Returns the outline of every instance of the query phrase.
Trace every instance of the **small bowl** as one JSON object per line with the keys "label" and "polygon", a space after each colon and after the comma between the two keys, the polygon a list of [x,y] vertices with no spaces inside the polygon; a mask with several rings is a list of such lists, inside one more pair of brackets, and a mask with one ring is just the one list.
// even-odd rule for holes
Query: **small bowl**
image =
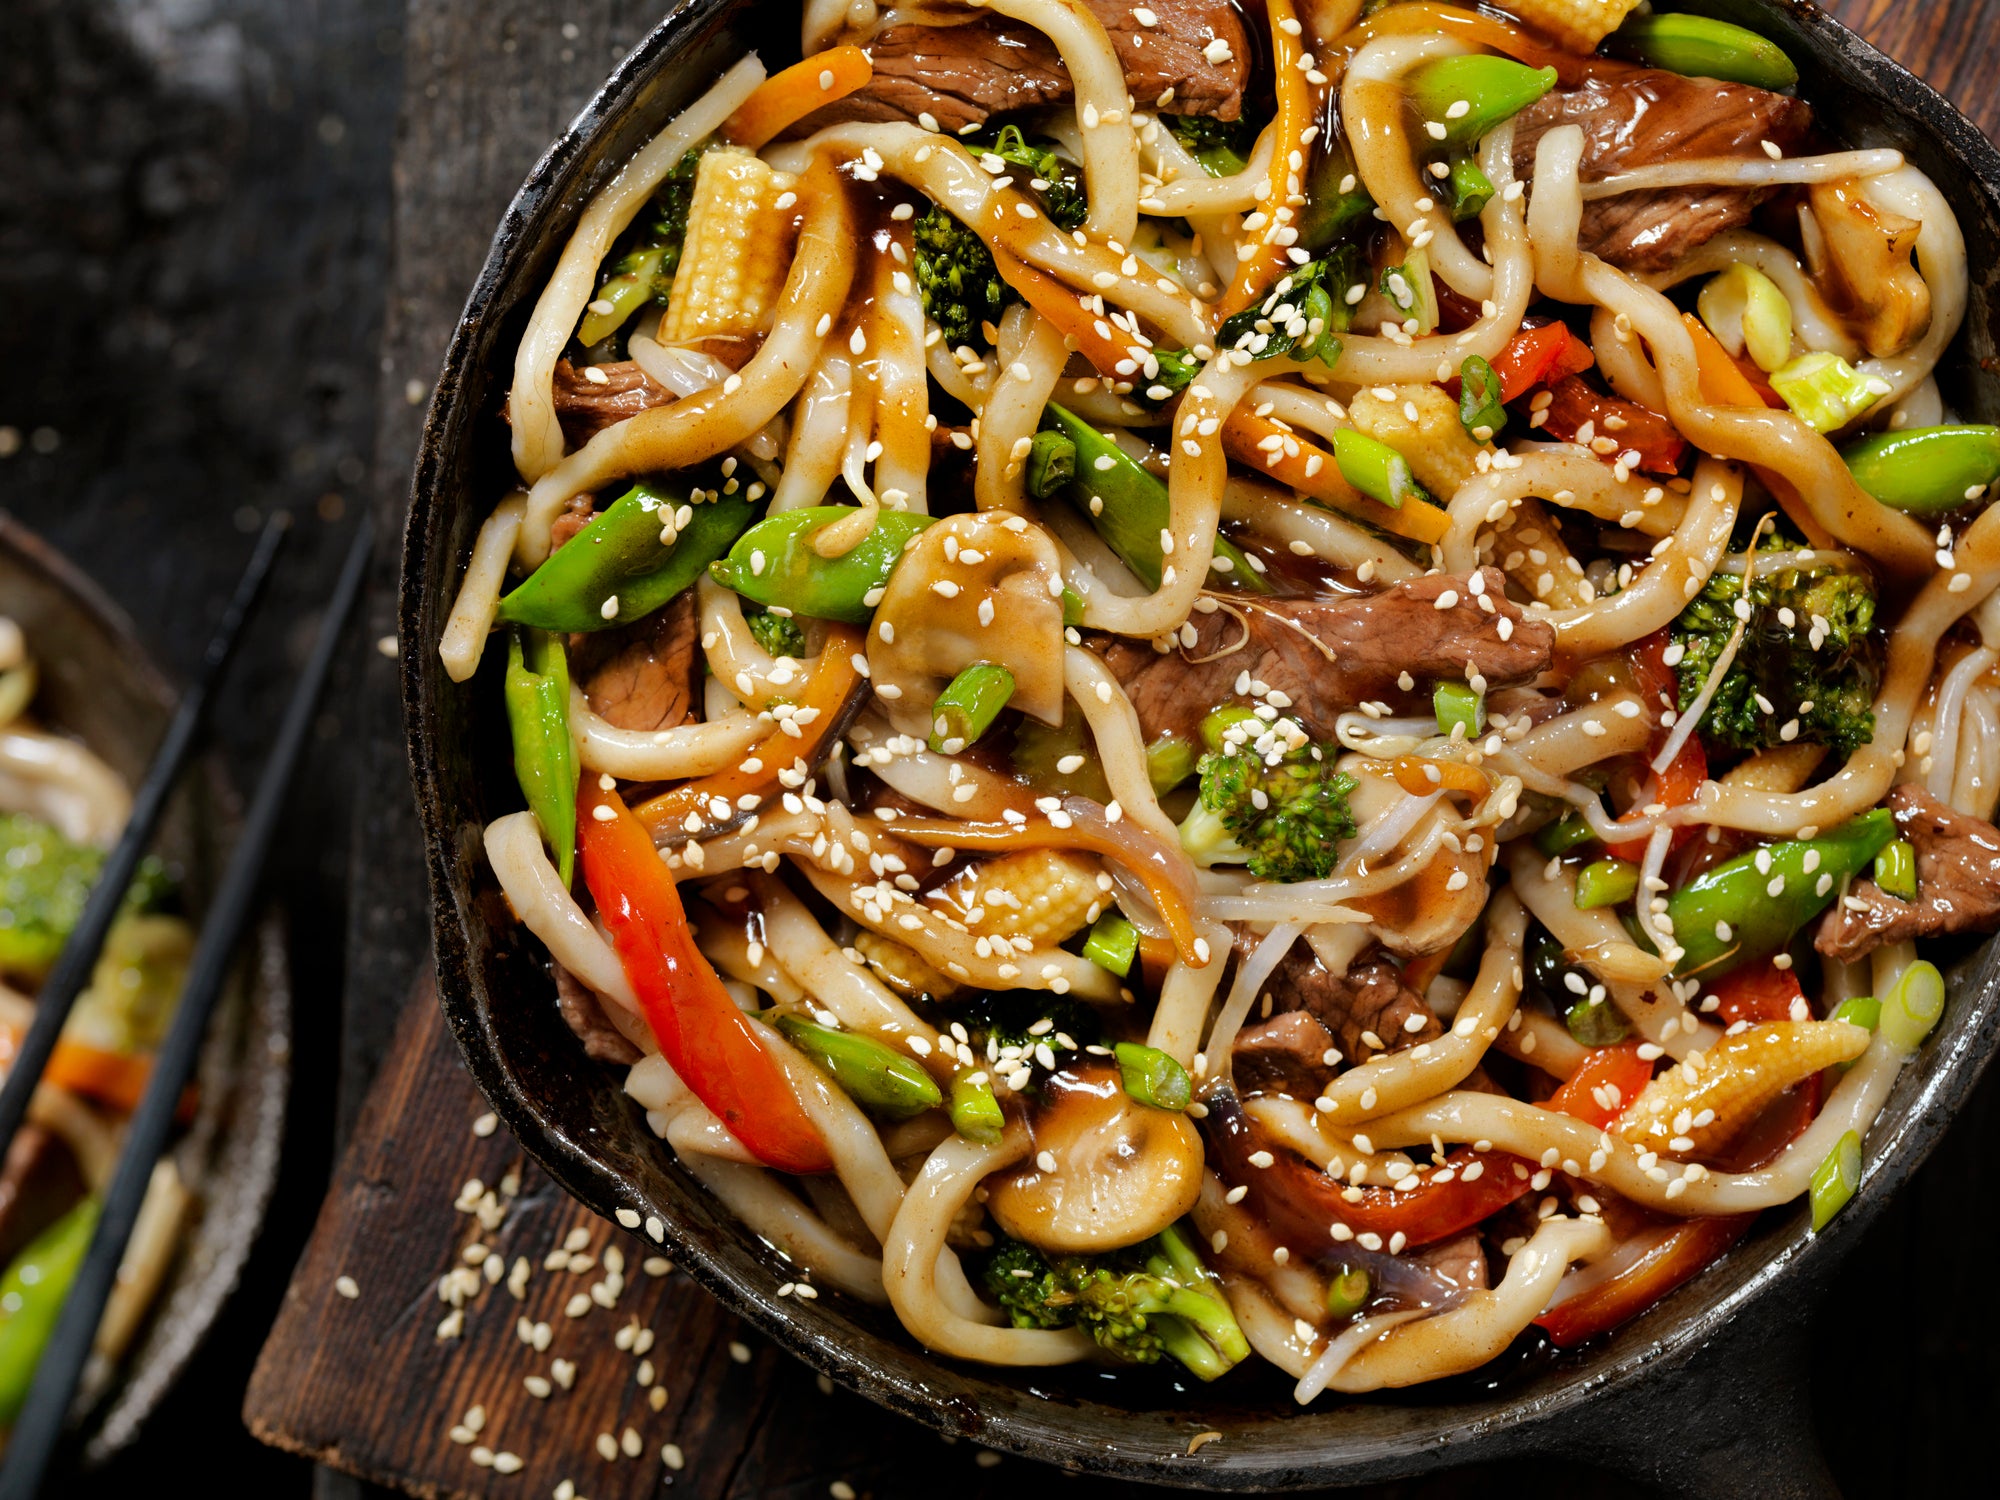
{"label": "small bowl", "polygon": [[[110,1382],[79,1397],[86,1416],[83,1461],[94,1466],[130,1443],[186,1366],[237,1285],[276,1183],[290,1075],[290,987],[282,925],[271,919],[258,927],[238,981],[211,1023],[198,1068],[199,1103],[194,1120],[171,1148],[177,1167],[198,1198],[195,1216],[140,1335]],[[40,677],[33,713],[50,728],[77,737],[136,788],[173,712],[177,694],[154,664],[130,619],[67,559],[4,512],[0,512],[0,612],[20,624]],[[218,760],[209,759],[175,796],[155,848],[181,874],[187,910],[195,921],[233,839],[239,808]]]}
{"label": "small bowl", "polygon": [[[423,435],[405,544],[400,618],[407,731],[431,874],[440,1001],[476,1081],[517,1138],[571,1194],[606,1218],[620,1208],[661,1219],[675,1259],[730,1308],[818,1369],[896,1411],[980,1443],[1085,1471],[1203,1489],[1270,1490],[1364,1482],[1516,1453],[1561,1453],[1616,1467],[1670,1489],[1704,1497],[1836,1494],[1813,1442],[1805,1398],[1803,1316],[1864,1228],[1927,1155],[2000,1043],[1995,956],[1988,944],[1954,969],[1948,1013],[1917,1065],[1907,1068],[1868,1139],[1862,1190],[1825,1234],[1809,1236],[1804,1205],[1767,1214],[1733,1253],[1643,1316],[1580,1352],[1516,1360],[1423,1390],[1294,1406],[1286,1382],[1246,1373],[1211,1388],[1180,1389],[1156,1373],[1110,1378],[1095,1369],[1004,1371],[941,1358],[919,1347],[888,1313],[833,1296],[807,1304],[771,1296],[784,1265],[679,1166],[609,1071],[590,1068],[558,1015],[536,943],[513,924],[482,853],[481,828],[518,805],[497,688],[499,652],[464,686],[445,677],[434,649],[479,521],[514,481],[501,413],[517,338],[581,208],[631,154],[726,65],[756,46],[774,68],[791,59],[772,44],[771,7],[748,0],[686,0],[640,44],[536,166],[504,216],[449,349]],[[1942,97],[1804,0],[1726,0],[1691,7],[1744,23],[1782,43],[1797,62],[1823,127],[1851,146],[1897,145],[1934,179],[1961,218],[1975,275],[1966,327],[1941,374],[1947,399],[1970,420],[2000,419],[1992,268],[2000,259],[2000,152]],[[1191,1437],[1222,1434],[1190,1454]]]}

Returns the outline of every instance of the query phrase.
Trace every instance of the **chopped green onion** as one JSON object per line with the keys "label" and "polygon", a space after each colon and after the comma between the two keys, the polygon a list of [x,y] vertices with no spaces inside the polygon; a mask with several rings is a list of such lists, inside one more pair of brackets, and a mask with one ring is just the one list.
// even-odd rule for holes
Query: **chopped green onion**
{"label": "chopped green onion", "polygon": [[1329,1278],[1326,1295],[1327,1311],[1336,1318],[1350,1317],[1359,1311],[1369,1299],[1372,1289],[1369,1273],[1364,1269],[1343,1266]]}
{"label": "chopped green onion", "polygon": [[985,1144],[998,1142],[1005,1130],[1005,1118],[984,1070],[960,1071],[952,1080],[947,1112],[956,1132],[964,1138]]}
{"label": "chopped green onion", "polygon": [[1944,978],[1933,963],[1921,960],[1910,966],[1885,996],[1881,997],[1881,1010],[1878,1033],[1904,1054],[1914,1053],[1935,1026],[1942,1014],[1946,998]]}
{"label": "chopped green onion", "polygon": [[1770,374],[1771,386],[1797,416],[1818,431],[1826,434],[1845,426],[1874,406],[1888,389],[1878,377],[1862,374],[1832,352],[1806,353]]}
{"label": "chopped green onion", "polygon": [[[1405,332],[1415,336],[1428,335],[1437,327],[1439,309],[1428,254],[1423,249],[1412,249],[1403,264],[1389,267],[1380,275],[1379,292],[1403,315]],[[1329,302],[1326,317],[1332,315]],[[1315,288],[1323,298],[1325,292]]]}
{"label": "chopped green onion", "polygon": [[1860,1139],[1857,1133],[1850,1130],[1841,1136],[1830,1153],[1815,1170],[1811,1178],[1810,1195],[1813,1233],[1818,1234],[1853,1197],[1859,1185],[1861,1172]]}
{"label": "chopped green onion", "polygon": [[1739,261],[1709,280],[1701,290],[1696,305],[1703,321],[1733,356],[1747,351],[1759,368],[1770,374],[1790,363],[1793,335],[1792,309],[1783,292],[1763,272]]}
{"label": "chopped green onion", "polygon": [[1123,1088],[1128,1095],[1141,1104],[1167,1111],[1184,1111],[1192,1099],[1192,1085],[1188,1074],[1178,1061],[1163,1051],[1139,1043],[1119,1042],[1114,1049]]}
{"label": "chopped green onion", "polygon": [[1575,909],[1586,910],[1619,905],[1633,898],[1638,890],[1640,867],[1628,861],[1607,857],[1587,865],[1578,875],[1574,897]]}
{"label": "chopped green onion", "polygon": [[963,669],[935,700],[932,730],[928,743],[932,752],[955,754],[974,743],[984,735],[1015,692],[1015,677],[1006,667],[991,663],[976,663]]}
{"label": "chopped green onion", "polygon": [[1082,955],[1098,966],[1121,977],[1128,977],[1138,952],[1139,934],[1137,927],[1114,910],[1103,914],[1092,927],[1083,946]]}
{"label": "chopped green onion", "polygon": [[1460,368],[1461,391],[1459,402],[1460,421],[1467,433],[1480,443],[1491,441],[1506,427],[1507,415],[1501,400],[1502,383],[1490,363],[1474,354],[1463,361]]}
{"label": "chopped green onion", "polygon": [[1451,212],[1454,222],[1463,222],[1478,216],[1496,193],[1494,185],[1473,156],[1466,154],[1453,159],[1447,181],[1452,197]]}
{"label": "chopped green onion", "polygon": [[1847,999],[1832,1013],[1831,1019],[1861,1026],[1873,1032],[1879,1024],[1882,1012],[1882,1003],[1876,998],[1869,995]]}
{"label": "chopped green onion", "polygon": [[1036,499],[1048,499],[1075,477],[1077,452],[1075,443],[1062,432],[1045,429],[1036,433],[1031,441],[1025,469],[1026,487]]}
{"label": "chopped green onion", "polygon": [[616,331],[654,296],[656,276],[667,247],[662,245],[636,250],[621,258],[612,272],[600,286],[578,328],[577,340],[586,347],[594,346]]}
{"label": "chopped green onion", "polygon": [[1218,707],[1205,716],[1200,726],[1200,733],[1204,744],[1211,751],[1222,752],[1225,748],[1225,741],[1230,729],[1247,721],[1257,721],[1261,731],[1261,724],[1252,708],[1240,703],[1230,703]]}
{"label": "chopped green onion", "polygon": [[1898,840],[1886,846],[1876,855],[1873,866],[1873,880],[1885,893],[1906,902],[1915,900],[1918,888],[1916,852],[1912,843],[1905,840]]}
{"label": "chopped green onion", "polygon": [[1063,624],[1067,629],[1082,626],[1084,617],[1084,600],[1073,590],[1064,586],[1061,597]]}
{"label": "chopped green onion", "polygon": [[1351,428],[1342,428],[1333,433],[1337,466],[1345,479],[1365,495],[1393,508],[1400,509],[1407,499],[1430,500],[1429,495],[1415,479],[1407,461],[1400,453],[1382,442]]}
{"label": "chopped green onion", "polygon": [[1595,1048],[1616,1045],[1626,1040],[1630,1033],[1630,1024],[1620,1010],[1607,998],[1593,999],[1583,998],[1569,1006],[1565,1014],[1565,1025],[1574,1040],[1586,1047]]}
{"label": "chopped green onion", "polygon": [[1451,738],[1455,729],[1463,729],[1462,739],[1475,739],[1485,728],[1484,696],[1465,683],[1446,680],[1434,688],[1434,709],[1439,734]]}
{"label": "chopped green onion", "polygon": [[1580,812],[1572,811],[1537,831],[1534,837],[1535,846],[1545,857],[1554,858],[1594,840],[1595,836],[1587,819]]}
{"label": "chopped green onion", "polygon": [[1149,781],[1156,795],[1163,795],[1183,783],[1196,770],[1196,760],[1193,749],[1185,740],[1174,734],[1162,734],[1147,747],[1146,758]]}

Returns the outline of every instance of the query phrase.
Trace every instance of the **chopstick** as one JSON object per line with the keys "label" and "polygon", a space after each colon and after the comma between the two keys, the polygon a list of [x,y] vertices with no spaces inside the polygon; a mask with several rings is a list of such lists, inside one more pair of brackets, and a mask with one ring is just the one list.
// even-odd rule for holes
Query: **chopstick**
{"label": "chopstick", "polygon": [[192,681],[182,695],[135,798],[123,832],[105,862],[75,926],[39,994],[33,1018],[17,1050],[0,1095],[0,1160],[13,1140],[78,995],[88,983],[110,927],[120,911],[139,862],[147,850],[204,719],[212,693],[236,647],[245,620],[258,599],[290,523],[289,512],[278,511],[270,517],[213,634]]}
{"label": "chopstick", "polygon": [[60,1441],[73,1397],[157,1161],[169,1137],[183,1087],[194,1068],[211,1013],[229,977],[240,932],[260,894],[260,874],[332,660],[367,571],[373,529],[365,516],[353,539],[309,659],[289,701],[237,843],[207,913],[172,1022],[155,1059],[147,1088],[133,1117],[97,1225],[37,1369],[30,1393],[12,1431],[0,1472],[0,1500],[34,1500]]}

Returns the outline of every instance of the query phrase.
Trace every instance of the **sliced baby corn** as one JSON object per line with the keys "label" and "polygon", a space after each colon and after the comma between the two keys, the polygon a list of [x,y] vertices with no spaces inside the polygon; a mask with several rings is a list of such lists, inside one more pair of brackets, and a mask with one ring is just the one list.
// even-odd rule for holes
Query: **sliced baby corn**
{"label": "sliced baby corn", "polygon": [[683,250],[659,336],[662,342],[681,342],[707,337],[747,337],[764,333],[788,273],[791,259],[794,217],[790,203],[778,206],[794,190],[796,179],[746,151],[718,148],[701,157],[693,192]]}
{"label": "sliced baby corn", "polygon": [[1527,597],[1555,609],[1574,608],[1589,602],[1595,595],[1587,586],[1582,568],[1561,537],[1560,531],[1539,501],[1528,499],[1513,507],[1493,532],[1493,561]]}
{"label": "sliced baby corn", "polygon": [[1057,945],[1096,918],[1109,896],[1100,884],[1101,864],[1090,856],[1057,849],[1038,849],[1015,852],[967,866],[926,898],[933,909],[963,924],[974,935],[1027,940],[1036,948]]}
{"label": "sliced baby corn", "polygon": [[864,928],[856,935],[853,945],[871,969],[888,987],[907,999],[924,997],[939,1001],[957,992],[959,984],[939,971],[912,948]]}
{"label": "sliced baby corn", "polygon": [[1639,0],[1502,0],[1503,8],[1546,33],[1570,49],[1582,53],[1592,52],[1604,38],[1617,29],[1637,6]]}
{"label": "sliced baby corn", "polygon": [[1458,488],[1477,473],[1477,456],[1482,447],[1464,429],[1456,402],[1437,384],[1365,387],[1357,391],[1348,405],[1353,428],[1387,445],[1405,458],[1418,481],[1442,503],[1448,503]]}
{"label": "sliced baby corn", "polygon": [[1721,1150],[1781,1092],[1828,1067],[1858,1058],[1870,1043],[1867,1029],[1838,1020],[1756,1024],[1656,1076],[1632,1107],[1610,1128],[1617,1136],[1641,1148],[1679,1157],[1711,1155]]}

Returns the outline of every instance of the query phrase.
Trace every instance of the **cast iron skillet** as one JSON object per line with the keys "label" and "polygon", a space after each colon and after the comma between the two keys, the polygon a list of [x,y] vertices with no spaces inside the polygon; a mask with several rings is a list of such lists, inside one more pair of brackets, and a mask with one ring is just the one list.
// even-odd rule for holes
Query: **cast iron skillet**
{"label": "cast iron skillet", "polygon": [[[1906,1070],[1868,1141],[1864,1187],[1825,1235],[1808,1237],[1804,1208],[1770,1213],[1729,1257],[1645,1316],[1588,1350],[1430,1392],[1293,1406],[1282,1384],[1249,1377],[1178,1395],[1159,1382],[1108,1381],[1073,1371],[1006,1372],[948,1361],[922,1351],[885,1313],[832,1297],[806,1306],[770,1293],[784,1275],[775,1257],[680,1170],[610,1074],[589,1065],[559,1018],[536,945],[510,920],[480,848],[483,823],[519,806],[499,704],[497,649],[471,685],[450,683],[434,651],[478,522],[514,481],[500,412],[525,319],[587,197],[720,70],[754,45],[775,70],[795,46],[791,7],[774,39],[771,6],[750,0],[683,0],[623,63],[532,172],[507,211],[450,347],[424,431],[405,542],[400,619],[409,747],[428,848],[440,1000],[476,1080],[521,1143],[576,1197],[607,1217],[620,1207],[663,1219],[675,1258],[726,1304],[816,1367],[892,1409],[985,1444],[1081,1470],[1211,1490],[1275,1490],[1379,1479],[1522,1452],[1566,1452],[1693,1495],[1817,1496],[1835,1493],[1813,1438],[1806,1400],[1802,1317],[1872,1218],[1926,1156],[2000,1042],[1991,944],[1955,969],[1949,1012],[1918,1063]],[[1785,45],[1825,128],[1851,145],[1902,147],[1950,198],[1966,233],[1974,279],[1967,327],[1943,375],[1947,397],[1970,420],[2000,419],[2000,383],[1981,368],[1995,350],[1993,267],[2000,244],[2000,153],[1939,95],[1803,0],[1717,0],[1691,6],[1748,24]],[[1225,1435],[1188,1455],[1190,1437],[1211,1429]]]}

